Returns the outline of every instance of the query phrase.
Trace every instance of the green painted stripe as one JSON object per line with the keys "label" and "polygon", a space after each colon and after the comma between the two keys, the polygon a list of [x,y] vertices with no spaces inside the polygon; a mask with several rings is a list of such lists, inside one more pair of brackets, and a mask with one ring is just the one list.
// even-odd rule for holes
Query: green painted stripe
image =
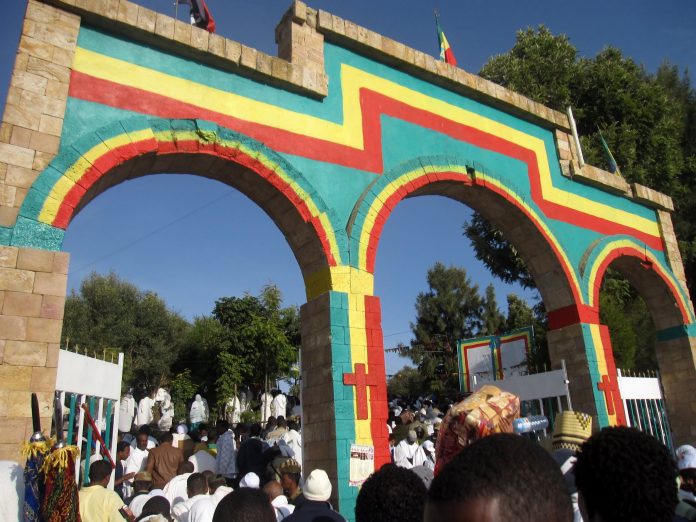
{"label": "green painted stripe", "polygon": [[664,329],[656,332],[657,341],[668,341],[685,337],[696,337],[696,323],[692,323],[688,325],[679,325]]}

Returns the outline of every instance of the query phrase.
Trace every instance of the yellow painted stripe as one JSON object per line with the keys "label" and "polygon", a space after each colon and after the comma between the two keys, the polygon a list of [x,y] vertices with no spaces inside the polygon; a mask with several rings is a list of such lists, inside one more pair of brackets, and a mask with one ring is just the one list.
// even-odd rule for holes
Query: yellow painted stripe
{"label": "yellow painted stripe", "polygon": [[[599,325],[595,324],[589,324],[594,349],[597,361],[597,365],[600,377],[603,375],[608,375],[608,369],[603,344],[601,338]],[[609,425],[613,426],[617,425],[617,418],[616,414],[612,415],[609,415],[607,410],[609,421]],[[602,393],[605,401],[605,408],[606,406],[606,395]],[[597,390],[593,388],[593,392],[597,393]]]}
{"label": "yellow painted stripe", "polygon": [[[367,343],[365,317],[365,311],[351,308],[349,311],[349,321],[350,341],[351,359],[354,372],[355,370],[355,365],[361,363],[365,365],[366,371],[369,371],[367,356]],[[368,419],[357,419],[357,396],[354,392],[354,401],[356,444],[367,445],[373,445],[371,434],[370,421],[372,415],[370,397],[371,394],[369,385],[367,388]],[[357,299],[364,299],[364,296],[357,294]]]}
{"label": "yellow painted stripe", "polygon": [[343,123],[335,123],[251,99],[100,54],[79,47],[75,54],[74,69],[95,77],[162,95],[224,114],[231,114],[240,119],[363,150],[362,120],[359,91],[364,87],[399,100],[408,105],[503,138],[532,151],[536,156],[540,173],[542,196],[546,201],[577,209],[659,238],[657,222],[553,187],[547,153],[543,141],[503,124],[342,63]]}

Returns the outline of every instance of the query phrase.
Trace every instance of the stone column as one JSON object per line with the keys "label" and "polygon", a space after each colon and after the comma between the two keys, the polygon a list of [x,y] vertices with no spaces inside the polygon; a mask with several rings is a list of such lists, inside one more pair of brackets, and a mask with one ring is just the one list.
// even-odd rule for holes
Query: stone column
{"label": "stone column", "polygon": [[0,459],[20,461],[21,443],[30,437],[32,430],[30,398],[32,392],[36,392],[39,398],[42,426],[46,434],[50,429],[52,407],[66,290],[69,257],[68,253],[0,246]]}

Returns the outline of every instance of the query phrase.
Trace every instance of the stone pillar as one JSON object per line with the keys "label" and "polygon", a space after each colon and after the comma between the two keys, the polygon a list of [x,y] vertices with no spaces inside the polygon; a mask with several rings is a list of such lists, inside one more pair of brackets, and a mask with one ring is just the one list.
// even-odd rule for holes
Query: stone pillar
{"label": "stone pillar", "polygon": [[32,391],[38,394],[43,429],[46,434],[50,428],[53,398],[65,300],[69,257],[68,253],[0,246],[0,459],[20,461],[21,443],[29,438],[32,432],[30,399]]}
{"label": "stone pillar", "polygon": [[667,409],[675,447],[684,444],[693,444],[696,432],[696,337],[684,336],[677,338],[658,340],[656,347],[656,352]]}

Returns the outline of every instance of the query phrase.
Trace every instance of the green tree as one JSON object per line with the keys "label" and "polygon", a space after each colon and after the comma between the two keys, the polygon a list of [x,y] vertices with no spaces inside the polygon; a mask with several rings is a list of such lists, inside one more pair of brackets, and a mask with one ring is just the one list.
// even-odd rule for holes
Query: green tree
{"label": "green tree", "polygon": [[140,290],[134,285],[119,278],[116,274],[102,275],[93,273],[81,282],[79,292],[72,292],[66,300],[64,324],[62,336],[62,345],[77,346],[99,353],[106,350],[123,352],[125,357],[123,381],[126,387],[134,387],[142,393],[148,393],[152,388],[165,384],[171,376],[171,369],[180,351],[183,339],[189,327],[188,323],[177,314],[168,310],[165,303],[154,293]]}
{"label": "green tree", "polygon": [[191,370],[187,368],[182,372],[176,374],[172,380],[170,394],[175,408],[174,419],[186,419],[188,414],[188,401],[193,398],[197,390],[196,386],[191,377]]}
{"label": "green tree", "polygon": [[391,396],[412,397],[417,397],[422,395],[426,389],[424,382],[424,375],[417,368],[409,367],[404,367],[389,379],[387,385],[388,394]]}
{"label": "green tree", "polygon": [[281,308],[282,298],[280,291],[276,286],[270,285],[264,287],[259,296],[227,297],[216,300],[212,317],[226,329],[224,348],[218,354],[217,359],[221,372],[216,381],[216,388],[219,400],[227,397],[241,384],[250,385],[256,392],[261,390],[278,379],[289,375],[293,365],[297,360],[299,348],[299,315],[296,308]]}
{"label": "green tree", "polygon": [[483,316],[483,300],[478,292],[478,286],[472,283],[463,268],[455,267],[446,267],[438,261],[427,273],[428,291],[419,293],[416,299],[416,322],[410,325],[415,338],[409,347],[405,348],[406,354],[412,359],[426,379],[426,389],[436,392],[458,390],[458,366],[456,358],[456,344],[457,340],[473,337],[481,331]]}
{"label": "green tree", "polygon": [[489,284],[486,289],[486,294],[483,301],[482,322],[482,326],[480,334],[485,335],[496,335],[503,332],[505,323],[505,318],[498,307],[495,294],[495,290],[492,284]]}

